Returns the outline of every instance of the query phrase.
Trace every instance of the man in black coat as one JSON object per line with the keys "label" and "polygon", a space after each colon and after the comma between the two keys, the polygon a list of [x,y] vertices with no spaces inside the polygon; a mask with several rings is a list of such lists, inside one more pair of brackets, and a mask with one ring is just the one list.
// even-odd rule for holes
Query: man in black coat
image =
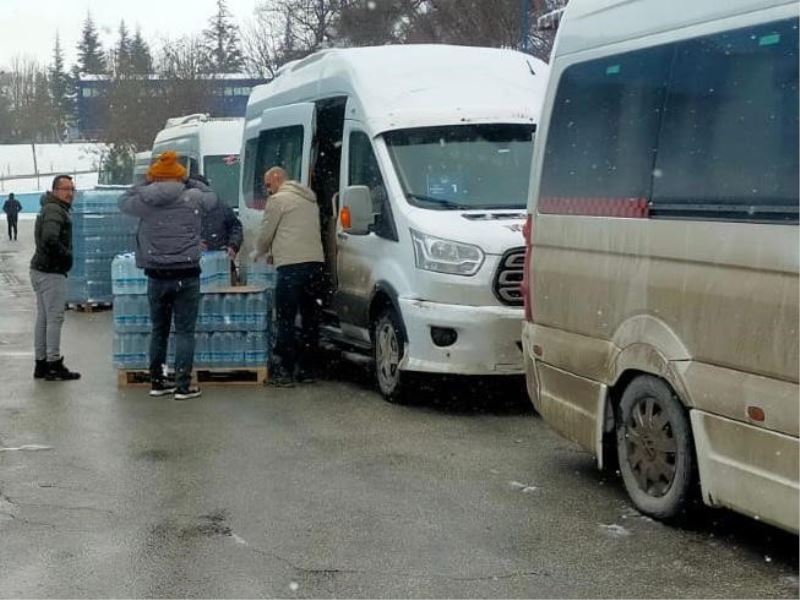
{"label": "man in black coat", "polygon": [[3,211],[6,215],[7,219],[9,240],[17,241],[18,223],[18,215],[22,209],[22,205],[15,197],[14,193],[10,193],[3,206]]}
{"label": "man in black coat", "polygon": [[66,381],[79,379],[81,374],[67,369],[60,351],[61,335],[66,301],[67,283],[67,274],[72,267],[73,259],[71,208],[75,192],[73,180],[69,175],[59,175],[54,178],[51,191],[47,192],[46,199],[35,222],[34,235],[36,249],[30,263],[30,276],[37,302],[37,317],[34,332],[35,363],[34,378],[50,381]]}
{"label": "man in black coat", "polygon": [[[238,253],[243,241],[243,229],[242,224],[232,209],[221,197],[215,207],[202,215],[202,228],[201,237],[203,248],[210,251],[225,250],[232,261]],[[190,178],[209,186],[208,180],[202,175],[193,175]]]}

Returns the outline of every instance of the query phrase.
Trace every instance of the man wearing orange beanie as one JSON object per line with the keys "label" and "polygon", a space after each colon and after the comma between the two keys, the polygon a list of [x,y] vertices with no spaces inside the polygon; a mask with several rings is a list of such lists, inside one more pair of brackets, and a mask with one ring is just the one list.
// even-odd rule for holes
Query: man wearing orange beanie
{"label": "man wearing orange beanie", "polygon": [[[174,400],[184,400],[200,396],[200,389],[191,385],[194,351],[194,335],[200,297],[201,215],[216,206],[217,196],[207,185],[195,180],[187,180],[187,172],[175,151],[165,151],[151,166],[147,175],[147,183],[133,187],[120,197],[119,206],[122,212],[140,218],[137,236],[136,263],[148,277],[148,295],[152,326],[149,355],[150,359],[151,396],[161,396],[174,393]],[[176,381],[174,385],[165,380],[163,366],[166,362],[169,331],[174,316],[176,349],[175,364]]]}

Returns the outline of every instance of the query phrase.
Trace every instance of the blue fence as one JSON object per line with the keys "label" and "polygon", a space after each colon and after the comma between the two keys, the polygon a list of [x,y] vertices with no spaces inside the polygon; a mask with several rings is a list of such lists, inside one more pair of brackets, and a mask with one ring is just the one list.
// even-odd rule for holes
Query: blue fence
{"label": "blue fence", "polygon": [[[40,206],[40,198],[43,192],[33,192],[29,193],[21,193],[19,194],[15,193],[15,197],[22,205],[22,212],[35,214],[39,212]],[[8,197],[8,194],[0,195],[0,207]]]}

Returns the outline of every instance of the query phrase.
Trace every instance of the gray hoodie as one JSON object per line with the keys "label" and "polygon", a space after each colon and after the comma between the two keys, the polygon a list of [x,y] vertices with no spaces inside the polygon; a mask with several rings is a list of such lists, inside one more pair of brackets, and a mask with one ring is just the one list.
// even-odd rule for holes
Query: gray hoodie
{"label": "gray hoodie", "polygon": [[201,214],[215,207],[217,203],[217,196],[209,187],[200,182],[192,181],[185,183],[175,181],[157,182],[135,186],[124,193],[118,203],[121,212],[140,218],[137,236],[136,265],[141,268],[155,270],[198,269],[201,255]]}

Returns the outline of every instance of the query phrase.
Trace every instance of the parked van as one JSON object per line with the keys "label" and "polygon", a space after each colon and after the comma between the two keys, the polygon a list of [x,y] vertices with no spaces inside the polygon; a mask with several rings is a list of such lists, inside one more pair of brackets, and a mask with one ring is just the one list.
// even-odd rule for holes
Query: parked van
{"label": "parked van", "polygon": [[596,454],[600,467],[615,453],[625,487],[638,510],[663,520],[679,516],[697,481],[705,504],[726,507],[793,531],[798,528],[798,4],[782,0],[732,0],[727,2],[570,0],[559,30],[534,158],[527,235],[524,342],[528,391],[542,417],[563,435]]}
{"label": "parked van", "polygon": [[137,152],[134,157],[134,166],[132,180],[133,184],[137,185],[145,182],[151,162],[151,150],[146,150],[148,151]]}
{"label": "parked van", "polygon": [[151,161],[157,160],[160,154],[167,150],[173,150],[178,153],[190,174],[199,174],[206,177],[214,190],[230,207],[238,206],[239,158],[244,118],[211,118],[205,114],[194,114],[168,119],[165,128],[158,133],[153,143]]}
{"label": "parked van", "polygon": [[523,373],[520,338],[524,211],[527,199],[532,141],[547,77],[547,65],[533,57],[507,50],[429,45],[326,50],[285,66],[271,83],[254,88],[248,103],[244,135],[240,215],[251,245],[266,201],[261,177],[270,166],[281,165],[291,178],[310,185],[318,195],[325,251],[332,289],[324,333],[329,340],[373,356],[380,390],[388,400],[401,400],[406,372],[493,375]]}

